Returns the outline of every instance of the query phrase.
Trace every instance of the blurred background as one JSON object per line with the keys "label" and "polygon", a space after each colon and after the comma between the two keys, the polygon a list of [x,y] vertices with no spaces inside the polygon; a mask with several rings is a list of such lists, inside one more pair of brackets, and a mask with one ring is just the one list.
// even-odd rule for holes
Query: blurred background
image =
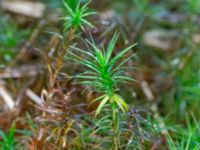
{"label": "blurred background", "polygon": [[[117,43],[117,50],[124,48],[133,43],[137,43],[137,46],[131,52],[136,54],[133,60],[128,62],[127,66],[134,66],[134,68],[128,69],[127,75],[133,78],[137,81],[126,85],[120,85],[120,93],[126,100],[135,116],[135,121],[140,124],[136,130],[134,136],[136,145],[141,145],[138,149],[153,150],[182,150],[180,149],[189,150],[200,149],[200,108],[200,15],[200,0],[92,0],[88,8],[98,13],[87,18],[96,28],[85,27],[85,32],[82,32],[78,35],[83,39],[90,39],[91,35],[96,43],[106,45],[116,31],[120,32],[120,38]],[[73,84],[73,80],[68,77],[79,73],[82,68],[71,62],[64,59],[62,63],[62,67],[56,77],[48,69],[56,70],[59,66],[57,66],[57,55],[56,50],[60,48],[60,43],[68,41],[60,41],[59,34],[64,33],[64,26],[61,17],[66,13],[63,7],[63,1],[59,0],[1,0],[0,3],[0,146],[3,150],[20,149],[72,149],[78,145],[80,150],[89,149],[100,149],[100,146],[91,141],[89,132],[93,130],[91,118],[87,115],[96,109],[97,105],[93,105],[89,106],[89,102],[99,94],[92,92],[83,92],[85,87]],[[71,127],[72,121],[78,124],[74,132],[69,135],[70,142],[66,144],[65,137],[66,130]],[[75,42],[84,49],[84,41],[78,38],[72,41],[72,46]],[[155,131],[151,131],[151,127],[147,127],[146,121],[155,127]],[[64,113],[58,116],[53,114],[55,110]],[[55,85],[50,86],[52,80],[56,80]],[[145,128],[145,132],[140,132],[138,128]],[[87,3],[87,0],[82,0],[81,4]],[[72,141],[72,137],[76,137],[76,142]],[[84,146],[80,146],[81,140],[83,140]],[[53,97],[53,102],[47,100]],[[130,150],[138,148],[133,146]]]}

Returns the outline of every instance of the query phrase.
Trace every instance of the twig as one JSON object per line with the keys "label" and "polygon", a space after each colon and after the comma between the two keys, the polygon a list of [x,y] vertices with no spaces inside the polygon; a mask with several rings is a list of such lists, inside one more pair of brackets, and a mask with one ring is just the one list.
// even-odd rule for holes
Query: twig
{"label": "twig", "polygon": [[34,102],[40,106],[43,106],[44,102],[43,99],[42,99],[36,94],[31,90],[29,89],[26,90],[26,95]]}
{"label": "twig", "polygon": [[3,99],[7,105],[10,110],[12,110],[13,109],[15,105],[14,101],[8,92],[3,86],[3,85],[0,84],[0,95]]}

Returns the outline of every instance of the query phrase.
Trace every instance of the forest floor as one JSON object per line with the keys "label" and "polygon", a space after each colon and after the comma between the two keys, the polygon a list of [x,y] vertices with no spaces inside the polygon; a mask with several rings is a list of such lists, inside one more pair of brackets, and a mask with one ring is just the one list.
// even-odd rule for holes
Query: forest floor
{"label": "forest floor", "polygon": [[63,1],[49,0],[39,0],[35,1],[27,0],[1,0],[0,5],[0,149],[5,150],[44,150],[106,150],[110,149],[119,150],[200,150],[200,36],[200,0],[94,0],[90,1],[84,0],[67,0]]}

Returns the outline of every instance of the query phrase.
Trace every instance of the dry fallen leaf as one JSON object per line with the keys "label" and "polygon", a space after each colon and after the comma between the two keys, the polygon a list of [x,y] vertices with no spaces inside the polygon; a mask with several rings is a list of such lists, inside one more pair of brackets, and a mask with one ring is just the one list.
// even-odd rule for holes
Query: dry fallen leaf
{"label": "dry fallen leaf", "polygon": [[7,1],[3,0],[1,3],[1,7],[4,9],[13,13],[16,13],[22,15],[38,18],[42,17],[44,13],[45,9],[45,5],[39,2],[35,2],[19,1]]}

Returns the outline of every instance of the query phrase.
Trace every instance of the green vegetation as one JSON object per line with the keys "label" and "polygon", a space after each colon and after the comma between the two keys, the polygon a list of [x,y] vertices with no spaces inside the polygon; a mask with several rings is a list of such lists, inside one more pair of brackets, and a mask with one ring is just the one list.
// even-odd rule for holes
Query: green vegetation
{"label": "green vegetation", "polygon": [[0,32],[0,63],[4,64],[4,63],[6,64],[12,60],[17,53],[18,48],[16,47],[25,40],[23,39],[26,38],[30,31],[28,30],[19,31],[19,27],[17,25],[13,20],[9,20],[9,17],[4,17],[6,18],[0,18],[0,27],[1,25]]}
{"label": "green vegetation", "polygon": [[199,135],[200,129],[200,123],[195,119],[197,118],[193,117],[192,116],[193,120],[188,120],[187,125],[187,129],[182,129],[184,128],[178,127],[176,130],[175,128],[176,136],[174,140],[169,136],[168,139],[168,143],[170,150],[190,150],[190,149],[194,150],[198,150],[200,147]]}
{"label": "green vegetation", "polygon": [[[23,10],[19,12],[14,9],[7,9],[16,3],[0,5],[2,9],[0,13],[0,133],[0,150],[42,149],[77,150],[181,150],[200,150],[200,112],[199,108],[200,104],[200,18],[200,0],[175,1],[147,0],[103,0],[99,1],[91,0],[65,0],[61,1],[45,0],[39,0],[30,4],[22,5],[20,1],[15,1],[27,11],[25,7],[29,5],[39,12],[41,5],[45,10],[40,17],[36,18],[30,14],[24,14]],[[9,107],[10,104],[14,104],[14,108]]]}
{"label": "green vegetation", "polygon": [[15,149],[16,141],[14,137],[15,131],[15,125],[13,125],[9,131],[8,133],[4,133],[4,132],[0,130],[0,137],[2,140],[0,142],[0,146],[2,150],[13,150]]}
{"label": "green vegetation", "polygon": [[91,2],[89,1],[85,4],[82,6],[81,7],[80,1],[76,2],[77,1],[71,1],[67,2],[67,1],[63,3],[66,11],[67,11],[67,15],[66,16],[62,18],[65,22],[65,30],[67,30],[72,27],[75,31],[79,28],[80,28],[84,31],[85,30],[83,26],[85,24],[92,28],[94,27],[90,22],[85,19],[85,17],[95,14],[95,12],[88,12],[88,4]]}
{"label": "green vegetation", "polygon": [[[128,106],[124,100],[121,96],[117,94],[118,88],[117,89],[117,84],[121,82],[125,82],[134,80],[128,77],[127,77],[122,74],[124,72],[125,66],[124,68],[125,63],[131,59],[133,55],[130,56],[120,63],[119,62],[120,59],[135,46],[135,44],[125,49],[120,52],[115,56],[111,58],[118,36],[116,33],[110,42],[107,49],[106,50],[102,49],[102,50],[97,47],[94,42],[92,43],[88,41],[87,41],[93,49],[89,51],[82,50],[78,48],[74,47],[72,48],[76,51],[79,52],[79,54],[75,54],[75,52],[70,52],[71,56],[72,54],[71,60],[76,59],[78,63],[82,64],[83,65],[89,69],[83,72],[83,73],[76,76],[75,77],[84,80],[79,82],[79,83],[92,86],[94,91],[101,93],[102,95],[93,100],[92,103],[98,101],[100,101],[99,105],[96,110],[96,116],[100,113],[107,103],[109,103],[110,108],[112,111],[112,122],[114,136],[115,136],[113,140],[113,149],[118,149],[119,141],[118,137],[119,135],[119,125],[120,119],[118,118],[119,116],[118,108],[120,108],[122,112],[126,112],[128,110]],[[82,52],[86,57],[83,58],[78,55]]]}
{"label": "green vegetation", "polygon": [[200,14],[200,9],[199,11],[200,4],[200,0],[187,0],[188,9],[191,14]]}

